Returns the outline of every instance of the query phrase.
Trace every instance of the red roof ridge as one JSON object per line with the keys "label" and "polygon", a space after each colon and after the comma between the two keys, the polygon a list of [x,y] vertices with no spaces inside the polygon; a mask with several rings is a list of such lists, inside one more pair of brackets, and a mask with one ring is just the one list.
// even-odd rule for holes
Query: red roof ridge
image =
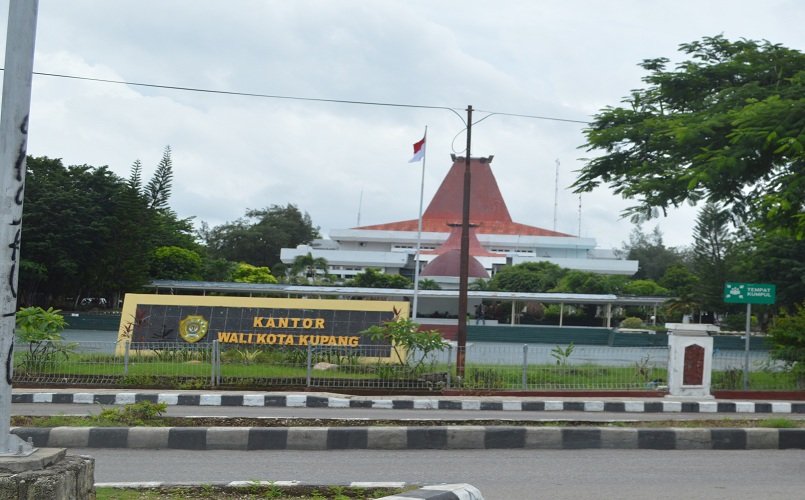
{"label": "red roof ridge", "polygon": [[[567,237],[571,235],[534,226],[514,222],[510,215],[491,168],[491,156],[489,157],[471,158],[470,165],[472,178],[470,192],[470,222],[479,227],[478,234],[495,234]],[[448,224],[461,223],[463,208],[463,181],[465,166],[465,157],[454,157],[452,165],[422,216],[422,231],[427,232],[445,232],[445,228]],[[418,219],[363,226],[353,228],[358,229],[397,231],[418,231]]]}

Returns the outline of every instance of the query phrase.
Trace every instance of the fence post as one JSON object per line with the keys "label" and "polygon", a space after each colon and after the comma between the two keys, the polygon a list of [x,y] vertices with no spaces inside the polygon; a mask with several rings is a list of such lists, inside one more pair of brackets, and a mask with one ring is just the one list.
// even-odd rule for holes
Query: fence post
{"label": "fence post", "polygon": [[220,342],[217,340],[215,340],[216,352],[216,386],[221,385],[222,373],[222,367]]}
{"label": "fence post", "polygon": [[210,359],[211,366],[210,383],[211,387],[216,387],[216,378],[217,356],[217,346],[218,340],[214,339],[211,346]]}
{"label": "fence post", "polygon": [[312,371],[312,347],[309,343],[307,346],[306,376],[306,387],[311,387]]}
{"label": "fence post", "polygon": [[523,355],[522,378],[522,389],[527,391],[527,369],[528,363],[527,358],[528,348],[528,344],[523,344]]}
{"label": "fence post", "polygon": [[128,376],[128,369],[130,349],[131,341],[127,339],[124,343],[124,368],[123,372],[124,376]]}
{"label": "fence post", "polygon": [[447,388],[451,388],[451,383],[452,369],[451,362],[453,358],[452,351],[452,345],[448,345],[447,368],[447,377],[446,384]]}

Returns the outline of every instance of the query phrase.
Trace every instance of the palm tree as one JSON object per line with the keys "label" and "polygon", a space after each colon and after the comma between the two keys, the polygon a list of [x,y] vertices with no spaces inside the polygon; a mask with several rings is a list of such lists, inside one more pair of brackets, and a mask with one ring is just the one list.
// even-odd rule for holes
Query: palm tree
{"label": "palm tree", "polygon": [[326,259],[321,257],[313,257],[312,253],[310,251],[305,255],[299,255],[295,257],[291,267],[291,274],[294,276],[304,275],[308,283],[315,283],[317,275],[322,274],[326,277],[328,276],[328,263]]}

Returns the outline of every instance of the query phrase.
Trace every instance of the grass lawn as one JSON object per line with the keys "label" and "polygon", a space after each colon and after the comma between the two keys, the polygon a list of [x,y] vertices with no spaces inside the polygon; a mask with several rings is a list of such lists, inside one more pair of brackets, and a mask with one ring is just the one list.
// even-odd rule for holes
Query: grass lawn
{"label": "grass lawn", "polygon": [[[625,366],[529,364],[524,373],[522,366],[511,365],[479,364],[469,362],[465,367],[465,376],[460,386],[467,389],[532,390],[577,390],[581,389],[636,390],[650,390],[667,384],[667,369],[635,364]],[[159,377],[166,378],[197,379],[201,387],[209,383],[213,367],[206,351],[166,351],[157,355],[137,354],[133,350],[125,367],[123,357],[110,354],[89,354],[73,353],[66,357],[58,356],[51,363],[25,364],[25,353],[15,353],[15,373],[18,377],[37,376],[60,378],[71,376],[88,378],[88,384],[94,376],[102,380],[97,383],[120,383],[120,377],[124,385],[137,386],[147,380]],[[220,366],[220,377],[228,384],[249,383],[253,380],[268,379],[281,383],[285,380],[297,385],[308,377],[304,359],[282,357],[283,353],[267,353],[262,356],[226,356]],[[399,365],[381,364],[362,364],[353,359],[332,359],[339,368],[327,371],[313,370],[311,376],[316,379],[401,381],[403,387],[409,379],[418,380],[418,375],[401,373]],[[797,382],[794,373],[771,371],[751,371],[749,387],[754,390],[797,390]],[[712,378],[712,389],[743,389],[742,370],[713,371]],[[427,372],[446,374],[452,371],[451,387],[459,387],[459,382],[455,375],[455,366],[439,364],[427,368]],[[313,385],[327,388],[326,382]],[[102,377],[111,377],[107,382]]]}

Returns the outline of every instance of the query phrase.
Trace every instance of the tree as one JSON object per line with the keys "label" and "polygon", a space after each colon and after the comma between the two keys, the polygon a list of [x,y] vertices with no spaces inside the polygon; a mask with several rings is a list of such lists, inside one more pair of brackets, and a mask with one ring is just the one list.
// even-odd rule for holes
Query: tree
{"label": "tree", "polygon": [[307,254],[296,256],[291,267],[291,274],[295,276],[303,275],[307,282],[316,282],[316,278],[319,274],[328,275],[328,264],[326,259],[322,257],[313,257],[312,253],[308,252]]}
{"label": "tree", "polygon": [[307,244],[319,236],[318,227],[314,227],[309,215],[300,211],[295,205],[289,204],[285,206],[273,205],[265,209],[247,211],[244,217],[210,229],[203,225],[199,235],[205,243],[212,258],[221,258],[231,261],[246,262],[259,266],[270,266],[280,261],[280,248],[293,248],[301,244]]}
{"label": "tree", "polygon": [[587,192],[606,183],[618,194],[638,202],[624,212],[639,221],[654,216],[657,210],[690,202],[707,201],[720,204],[746,222],[755,220],[765,227],[783,229],[802,238],[805,234],[805,140],[802,130],[805,105],[805,53],[765,41],[743,40],[732,42],[719,35],[680,45],[680,50],[688,59],[667,70],[667,58],[646,59],[639,65],[650,73],[642,79],[648,87],[632,91],[622,107],[607,107],[599,112],[585,132],[587,151],[602,151],[601,156],[587,160],[573,186],[577,192]]}
{"label": "tree", "polygon": [[631,280],[624,285],[622,292],[627,295],[644,296],[662,296],[667,295],[669,291],[652,280]]}
{"label": "tree", "polygon": [[495,274],[488,284],[492,290],[539,293],[548,291],[557,286],[559,280],[565,273],[564,269],[554,263],[544,262],[529,262],[505,267]]}
{"label": "tree", "polygon": [[662,234],[658,226],[649,234],[644,233],[639,223],[630,233],[629,242],[624,244],[623,249],[619,251],[620,255],[625,255],[628,260],[638,260],[638,271],[632,276],[636,279],[647,279],[658,281],[669,267],[683,261],[682,255],[673,248],[669,248],[664,245]]}
{"label": "tree", "polygon": [[797,306],[805,301],[805,239],[797,239],[792,237],[786,229],[766,231],[756,226],[742,229],[734,250],[736,275],[742,281],[761,283],[772,283],[776,285],[776,306],[792,314]]}
{"label": "tree", "polygon": [[427,278],[419,279],[418,290],[441,290],[442,288],[439,283],[432,279]]}
{"label": "tree", "polygon": [[176,280],[201,280],[202,259],[197,252],[183,248],[172,246],[163,246],[155,249],[153,257],[151,261],[151,277],[155,279]]}
{"label": "tree", "polygon": [[206,256],[202,256],[202,279],[209,281],[225,282],[232,280],[232,275],[237,265],[236,263],[228,261],[224,259],[214,259]]}
{"label": "tree", "polygon": [[400,367],[417,374],[423,370],[423,364],[431,353],[443,351],[449,345],[442,337],[440,332],[436,330],[420,330],[420,325],[409,318],[396,318],[381,325],[374,325],[360,333],[369,336],[372,341],[390,343]]}
{"label": "tree", "polygon": [[693,293],[700,279],[694,274],[684,264],[675,264],[668,267],[658,283],[661,286],[667,289],[671,295],[682,296],[691,296]]}
{"label": "tree", "polygon": [[[168,201],[171,194],[173,175],[172,167],[171,150],[170,146],[166,146],[161,159],[152,178],[145,187],[145,193],[148,200],[149,208],[165,210],[169,208]],[[135,160],[134,168],[139,166],[139,160]],[[133,167],[132,176],[134,176],[135,172]],[[139,168],[136,173],[139,175]]]}
{"label": "tree", "polygon": [[775,358],[784,361],[792,367],[797,374],[799,383],[805,384],[805,304],[798,307],[794,314],[784,314],[777,318],[774,325],[769,330],[769,336],[773,345],[771,353]]}
{"label": "tree", "polygon": [[[82,297],[106,297],[111,304],[117,304],[121,292],[139,290],[148,280],[151,261],[157,246],[173,246],[195,251],[201,247],[194,241],[190,219],[180,219],[162,202],[159,207],[152,207],[142,185],[141,164],[135,160],[129,180],[124,180],[105,167],[82,165],[65,167],[59,159],[28,157],[26,185],[26,202],[23,208],[23,236],[20,281],[20,303],[26,305],[63,303],[76,305]],[[170,168],[168,147],[163,163],[163,176]]]}
{"label": "tree", "polygon": [[347,284],[349,286],[365,288],[378,288],[405,289],[413,287],[412,282],[406,277],[396,274],[390,274],[382,273],[376,269],[372,268],[368,268],[362,272],[355,275],[353,279],[349,280]]}
{"label": "tree", "polygon": [[23,209],[23,233],[22,254],[26,261],[21,278],[26,303],[53,303],[63,296],[72,296],[76,301],[83,295],[103,297],[123,288],[137,288],[147,281],[149,247],[146,236],[147,226],[141,219],[147,219],[145,202],[120,178],[105,167],[96,168],[85,165],[64,167],[59,159],[28,158],[28,175],[26,181],[26,202]]}
{"label": "tree", "polygon": [[623,292],[625,286],[628,281],[628,277],[617,275],[606,275],[576,270],[568,270],[560,279],[555,288],[549,290],[552,292],[586,294],[618,294]]}
{"label": "tree", "polygon": [[695,294],[698,298],[703,309],[717,312],[726,310],[722,295],[724,284],[728,279],[728,264],[727,259],[732,240],[728,226],[731,219],[730,214],[711,203],[706,203],[699,212],[693,234],[694,244],[692,252],[692,264],[693,270],[699,279]]}
{"label": "tree", "polygon": [[172,190],[173,174],[171,152],[170,146],[166,146],[161,159],[157,166],[154,174],[146,185],[142,187],[141,168],[140,160],[136,160],[132,166],[130,177],[128,181],[129,186],[137,190],[146,201],[149,212],[149,235],[152,246],[177,246],[199,252],[200,248],[195,239],[194,230],[191,218],[180,219],[176,213],[171,209],[168,203]]}
{"label": "tree", "polygon": [[275,284],[279,282],[271,273],[269,268],[264,266],[255,266],[245,263],[238,263],[232,275],[233,282],[269,284]]}
{"label": "tree", "polygon": [[62,332],[67,325],[61,311],[51,307],[46,310],[40,307],[28,307],[19,309],[16,315],[16,325],[17,335],[20,341],[28,344],[28,350],[21,355],[21,367],[27,372],[33,372],[52,367],[59,359],[66,360],[75,348],[75,344],[66,344],[62,342]]}

